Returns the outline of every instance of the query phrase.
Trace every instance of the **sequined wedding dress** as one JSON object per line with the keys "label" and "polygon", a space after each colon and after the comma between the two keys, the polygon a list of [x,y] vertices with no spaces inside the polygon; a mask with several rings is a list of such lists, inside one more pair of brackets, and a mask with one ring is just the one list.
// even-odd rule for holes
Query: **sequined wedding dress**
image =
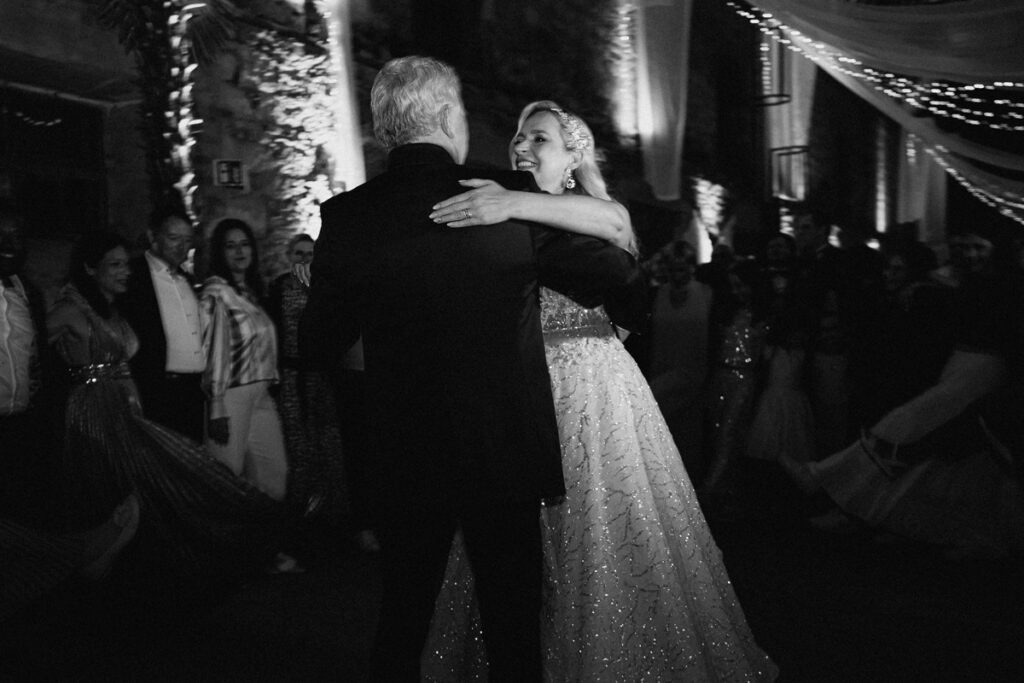
{"label": "sequined wedding dress", "polygon": [[[542,324],[560,434],[567,493],[565,504],[542,510],[545,575],[544,613],[545,679],[550,682],[689,681],[761,681],[774,679],[778,670],[754,641],[677,450],[645,379],[618,339],[602,308],[584,309],[562,295],[542,289]],[[484,680],[486,668],[467,557],[456,537],[423,660],[423,679],[436,681]]]}

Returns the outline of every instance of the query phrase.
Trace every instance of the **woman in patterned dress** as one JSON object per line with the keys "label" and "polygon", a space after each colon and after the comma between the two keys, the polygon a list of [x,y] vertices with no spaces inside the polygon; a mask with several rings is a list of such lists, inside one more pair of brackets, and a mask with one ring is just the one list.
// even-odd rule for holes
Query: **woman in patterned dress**
{"label": "woman in patterned dress", "polygon": [[[541,289],[541,311],[547,356],[560,433],[567,495],[564,503],[541,511],[545,559],[545,602],[543,618],[546,681],[757,681],[774,679],[776,668],[754,641],[679,455],[647,383],[619,339],[603,307],[585,309],[561,293]],[[489,224],[510,218],[533,220],[609,239],[628,249],[634,241],[625,209],[610,199],[598,168],[592,134],[583,121],[549,101],[531,103],[523,111],[509,152],[513,167],[533,173],[540,189],[553,195],[510,192],[488,181],[465,181],[473,189],[438,205],[434,220],[458,227]],[[423,662],[423,677],[435,680],[462,680],[484,677],[486,668],[472,601],[472,574],[458,538],[453,548]]]}

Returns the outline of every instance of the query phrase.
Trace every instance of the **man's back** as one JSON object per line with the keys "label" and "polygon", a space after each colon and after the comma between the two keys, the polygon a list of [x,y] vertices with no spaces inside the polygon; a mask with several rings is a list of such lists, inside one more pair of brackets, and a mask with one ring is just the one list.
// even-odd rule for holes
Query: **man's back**
{"label": "man's back", "polygon": [[[402,468],[409,477],[443,476],[480,494],[554,496],[562,492],[559,447],[537,309],[537,260],[530,226],[514,223],[460,230],[436,225],[428,218],[433,204],[462,190],[456,180],[483,174],[455,165],[443,149],[429,145],[408,145],[395,150],[387,173],[323,206],[324,225],[314,262],[314,299],[323,298],[319,283],[332,283],[330,297],[342,303],[329,322],[343,344],[362,333],[371,424],[385,454],[404,455]],[[498,174],[503,182],[525,186],[529,177],[508,172]],[[409,448],[422,451],[422,461],[409,457]]]}

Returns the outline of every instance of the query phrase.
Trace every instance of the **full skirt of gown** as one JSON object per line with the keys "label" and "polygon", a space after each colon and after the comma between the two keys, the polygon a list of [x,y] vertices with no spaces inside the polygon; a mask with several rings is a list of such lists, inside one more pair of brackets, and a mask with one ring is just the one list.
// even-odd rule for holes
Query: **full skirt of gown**
{"label": "full skirt of gown", "polygon": [[285,521],[283,506],[231,472],[199,444],[142,416],[131,380],[96,376],[95,380],[73,386],[68,397],[65,416],[65,472],[71,481],[70,512],[78,527],[102,519],[133,490],[140,500],[141,520],[136,543],[143,543],[148,558],[180,574],[200,576],[260,568],[276,551]]}
{"label": "full skirt of gown", "polygon": [[[567,497],[563,504],[541,510],[545,571],[542,631],[546,681],[769,681],[778,673],[771,660],[756,645],[677,450],[646,381],[599,308],[586,311],[560,295],[545,290],[542,309],[548,363],[560,433]],[[425,680],[483,680],[485,661],[473,599],[472,574],[458,536],[453,546],[423,660]]]}

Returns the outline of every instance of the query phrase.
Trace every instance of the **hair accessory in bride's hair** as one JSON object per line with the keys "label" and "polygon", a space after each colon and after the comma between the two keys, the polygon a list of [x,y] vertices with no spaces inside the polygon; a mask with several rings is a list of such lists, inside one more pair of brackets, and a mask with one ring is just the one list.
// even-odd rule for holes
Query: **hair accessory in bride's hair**
{"label": "hair accessory in bride's hair", "polygon": [[585,151],[593,146],[593,139],[580,118],[568,113],[560,107],[552,103],[548,103],[545,108],[551,111],[558,117],[561,127],[566,131],[569,139],[566,144],[568,149],[574,151]]}

